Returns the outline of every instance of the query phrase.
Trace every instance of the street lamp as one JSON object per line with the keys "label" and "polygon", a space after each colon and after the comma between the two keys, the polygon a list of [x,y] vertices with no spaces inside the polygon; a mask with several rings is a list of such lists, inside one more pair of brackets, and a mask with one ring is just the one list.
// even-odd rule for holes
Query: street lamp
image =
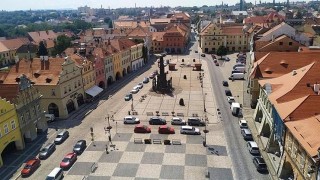
{"label": "street lamp", "polygon": [[206,110],[205,99],[206,93],[203,92],[203,83],[204,73],[199,73],[199,77],[201,85],[202,92],[203,98],[203,110],[204,114],[205,128],[203,131],[205,135],[203,143],[203,146],[206,147],[206,135],[209,131],[207,129],[207,123],[208,119],[206,114]]}
{"label": "street lamp", "polygon": [[133,100],[133,95],[132,97],[131,101],[132,99],[131,108],[132,113],[134,111]]}

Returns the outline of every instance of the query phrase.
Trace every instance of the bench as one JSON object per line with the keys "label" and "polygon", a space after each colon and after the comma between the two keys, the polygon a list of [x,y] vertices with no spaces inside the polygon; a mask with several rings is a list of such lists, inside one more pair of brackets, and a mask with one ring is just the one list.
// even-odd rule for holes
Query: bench
{"label": "bench", "polygon": [[167,112],[162,112],[162,116],[169,116],[169,113]]}
{"label": "bench", "polygon": [[143,144],[142,138],[134,138],[134,144]]}
{"label": "bench", "polygon": [[153,112],[146,112],[147,116],[153,116]]}
{"label": "bench", "polygon": [[172,139],[172,145],[181,145],[181,140],[179,139]]}
{"label": "bench", "polygon": [[177,113],[176,115],[179,117],[184,117],[184,113]]}
{"label": "bench", "polygon": [[153,144],[162,144],[162,140],[160,139],[153,139]]}
{"label": "bench", "polygon": [[97,168],[98,168],[98,164],[95,162],[94,162],[91,167],[91,173],[94,173]]}

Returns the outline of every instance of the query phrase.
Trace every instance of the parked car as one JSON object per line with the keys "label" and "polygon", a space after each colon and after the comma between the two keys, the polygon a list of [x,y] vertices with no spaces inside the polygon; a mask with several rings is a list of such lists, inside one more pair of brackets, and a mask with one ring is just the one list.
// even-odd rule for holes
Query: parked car
{"label": "parked car", "polygon": [[188,118],[188,123],[186,123],[190,126],[205,126],[205,122],[200,120],[199,118],[195,117],[192,117]]}
{"label": "parked car", "polygon": [[267,168],[267,166],[263,158],[261,157],[254,157],[253,159],[253,163],[255,166],[258,172],[259,171],[265,171],[269,170]]}
{"label": "parked car", "polygon": [[179,117],[173,117],[171,120],[171,125],[186,125],[186,121]]}
{"label": "parked car", "polygon": [[132,88],[134,89],[131,90],[131,93],[135,94],[139,92],[139,88],[140,87],[136,86]]}
{"label": "parked car", "polygon": [[166,120],[159,117],[151,117],[149,121],[149,124],[152,125],[166,125]]}
{"label": "parked car", "polygon": [[224,60],[226,61],[230,61],[230,58],[229,57],[225,57]]}
{"label": "parked car", "polygon": [[241,133],[244,139],[247,140],[253,140],[252,134],[250,130],[248,129],[241,129]]}
{"label": "parked car", "polygon": [[24,177],[30,176],[33,172],[35,172],[40,165],[41,165],[40,160],[41,159],[35,158],[28,160],[25,165],[23,169],[21,171],[21,176]]}
{"label": "parked car", "polygon": [[45,159],[49,157],[55,150],[56,149],[56,145],[54,143],[50,143],[48,144],[40,150],[39,155],[39,159]]}
{"label": "parked car", "polygon": [[58,133],[54,141],[55,144],[60,144],[64,142],[69,136],[69,132],[66,130],[62,130],[62,131]]}
{"label": "parked car", "polygon": [[222,85],[226,87],[228,87],[228,81],[222,81]]}
{"label": "parked car", "polygon": [[123,120],[124,124],[139,124],[140,123],[140,119],[133,116],[126,116],[126,118],[125,116]]}
{"label": "parked car", "polygon": [[247,147],[250,153],[254,155],[256,155],[260,154],[259,149],[259,148],[256,142],[252,141],[248,141],[247,143]]}
{"label": "parked car", "polygon": [[140,89],[144,88],[143,87],[143,83],[138,83],[137,87]]}
{"label": "parked car", "polygon": [[136,125],[134,129],[134,133],[151,133],[151,128],[145,125]]}
{"label": "parked car", "polygon": [[185,134],[196,135],[200,135],[201,133],[199,129],[191,126],[181,126],[180,133],[181,134]]}
{"label": "parked car", "polygon": [[205,57],[205,54],[201,54],[201,57]]}
{"label": "parked car", "polygon": [[64,177],[63,170],[62,168],[57,167],[55,168],[54,168],[46,178],[45,180],[60,180]]}
{"label": "parked car", "polygon": [[232,96],[232,94],[230,90],[228,89],[225,90],[225,95],[228,96]]}
{"label": "parked car", "polygon": [[86,146],[86,141],[84,140],[81,140],[77,141],[78,142],[74,145],[73,149],[73,153],[74,152],[78,155],[79,155],[85,150]]}
{"label": "parked car", "polygon": [[231,104],[235,102],[235,98],[232,96],[227,96],[227,100],[229,104]]}
{"label": "parked car", "polygon": [[147,77],[146,76],[143,80],[143,83],[146,84],[149,82],[149,78]]}
{"label": "parked car", "polygon": [[246,120],[242,119],[243,120],[239,120],[239,125],[241,129],[244,128],[248,128],[248,125]]}
{"label": "parked car", "polygon": [[158,133],[161,134],[175,134],[175,132],[174,128],[166,125],[163,125],[158,128]]}
{"label": "parked car", "polygon": [[216,62],[215,65],[218,66],[219,66],[219,62]]}
{"label": "parked car", "polygon": [[125,98],[124,97],[125,101],[130,101],[132,98],[132,94],[130,93],[124,96],[126,97]]}
{"label": "parked car", "polygon": [[156,75],[153,73],[152,72],[149,76],[150,79],[153,79]]}
{"label": "parked car", "polygon": [[73,152],[72,153],[68,153],[64,158],[60,164],[60,168],[64,169],[64,170],[68,169],[74,164],[77,159],[77,154]]}

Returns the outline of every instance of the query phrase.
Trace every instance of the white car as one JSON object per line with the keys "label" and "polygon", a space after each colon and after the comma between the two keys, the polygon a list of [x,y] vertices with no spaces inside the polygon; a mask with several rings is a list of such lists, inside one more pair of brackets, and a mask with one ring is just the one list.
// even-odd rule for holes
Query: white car
{"label": "white car", "polygon": [[229,104],[231,104],[235,102],[235,98],[232,96],[227,96],[227,100]]}
{"label": "white car", "polygon": [[201,133],[199,129],[191,126],[181,126],[180,133],[181,134],[185,134],[196,135],[200,135]]}
{"label": "white car", "polygon": [[137,87],[140,89],[144,88],[143,87],[143,83],[138,83]]}
{"label": "white car", "polygon": [[140,123],[140,119],[133,116],[126,116],[126,118],[125,116],[123,120],[124,124],[139,124]]}
{"label": "white car", "polygon": [[131,93],[135,94],[139,92],[139,88],[140,87],[136,86],[131,90]]}
{"label": "white car", "polygon": [[179,117],[173,117],[171,120],[171,125],[186,125],[186,121]]}
{"label": "white car", "polygon": [[240,128],[248,128],[248,125],[246,120],[242,119],[243,120],[239,120],[239,124]]}

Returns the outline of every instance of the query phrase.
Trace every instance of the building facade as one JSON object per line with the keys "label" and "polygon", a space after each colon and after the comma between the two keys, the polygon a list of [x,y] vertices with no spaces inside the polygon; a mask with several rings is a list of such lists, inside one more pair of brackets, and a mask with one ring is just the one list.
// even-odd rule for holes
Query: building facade
{"label": "building facade", "polygon": [[243,31],[243,27],[238,25],[236,26],[219,24],[213,23],[211,23],[204,27],[200,34],[199,43],[201,49],[203,53],[216,53],[216,52],[220,46],[224,46],[226,47],[228,51],[245,51],[249,50],[248,42],[249,38],[249,36]]}
{"label": "building facade", "polygon": [[10,103],[10,102],[5,99],[0,99],[0,155],[1,153],[0,162],[0,167],[3,166],[3,162],[2,157],[3,156],[6,149],[11,150],[14,148],[20,150],[24,149],[24,143],[20,130],[18,117],[16,112],[15,105]]}
{"label": "building facade", "polygon": [[143,44],[142,43],[132,46],[130,52],[131,50],[131,59],[132,67],[132,71],[135,71],[142,67],[143,67],[144,64],[143,59],[143,55],[142,57],[143,53],[142,51],[143,47]]}

